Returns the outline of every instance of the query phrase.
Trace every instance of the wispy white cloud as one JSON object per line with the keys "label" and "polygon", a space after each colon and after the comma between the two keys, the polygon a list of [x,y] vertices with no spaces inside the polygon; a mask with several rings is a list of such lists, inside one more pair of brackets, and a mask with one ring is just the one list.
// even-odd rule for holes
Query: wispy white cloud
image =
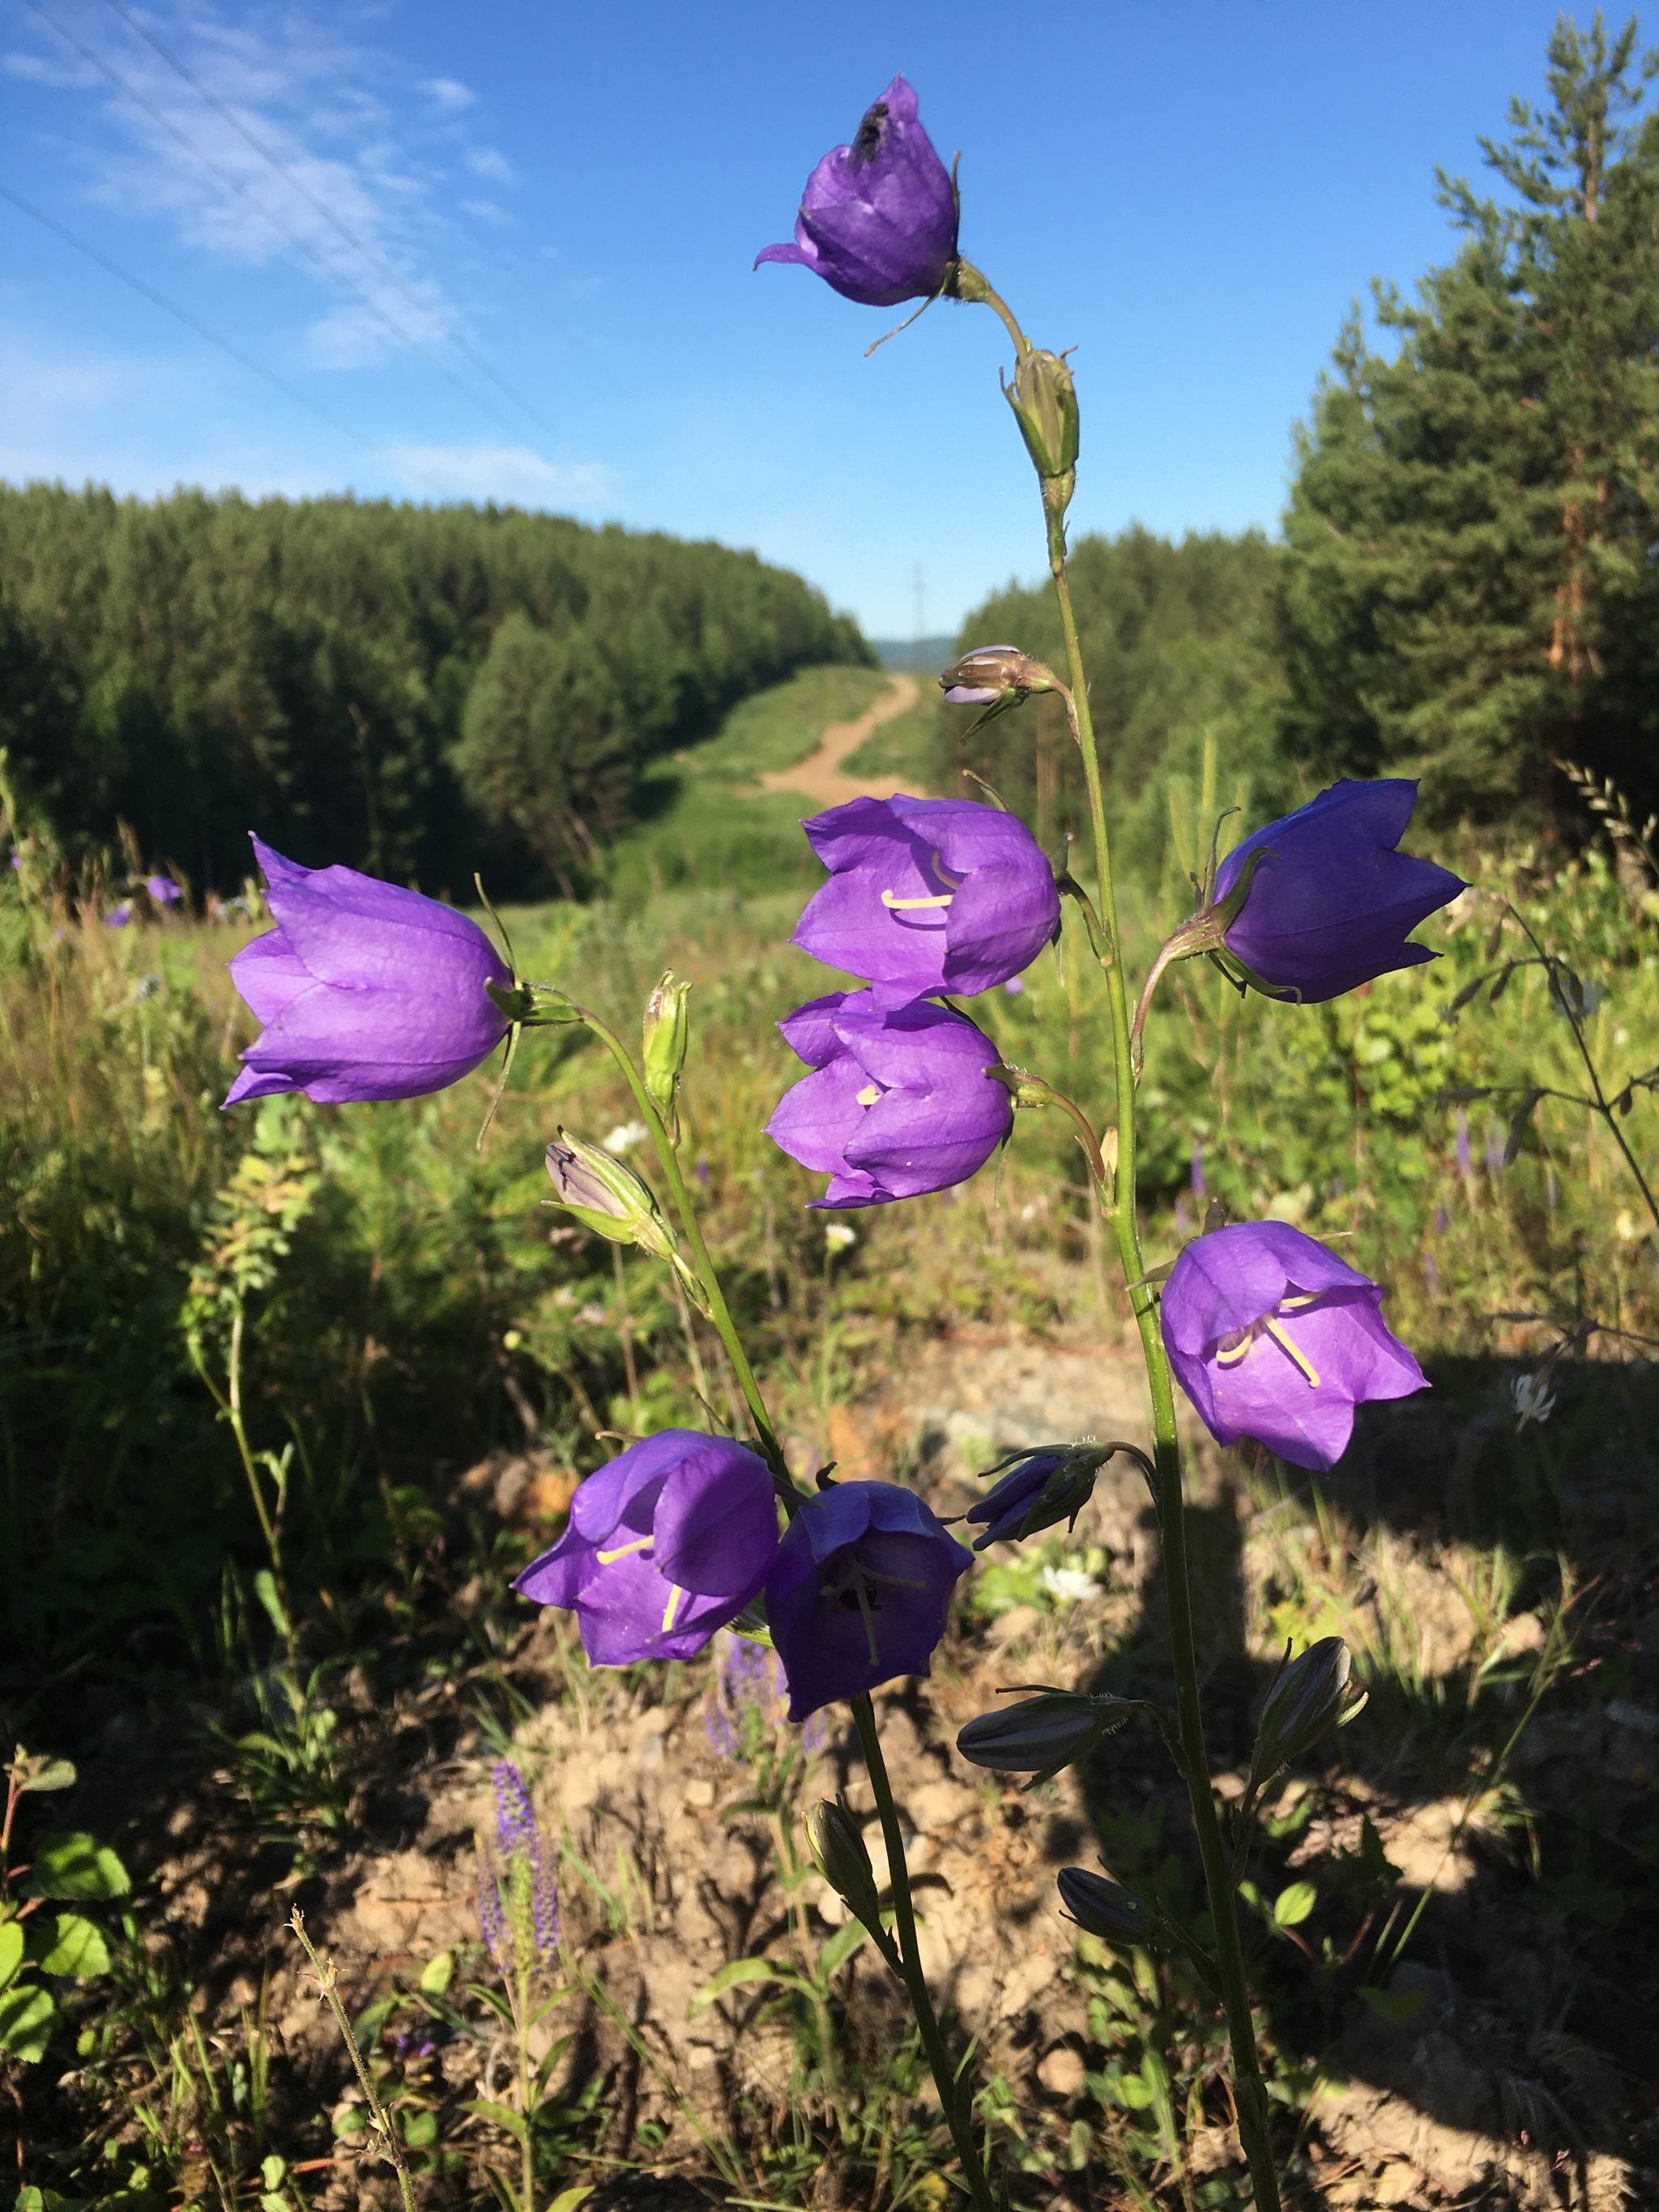
{"label": "wispy white cloud", "polygon": [[504,229],[513,228],[513,216],[493,202],[480,198],[468,198],[459,203],[461,210],[496,228]]}
{"label": "wispy white cloud", "polygon": [[[222,260],[258,267],[282,259],[303,270],[329,301],[307,335],[312,364],[336,369],[370,367],[410,349],[440,346],[464,328],[467,314],[441,270],[454,232],[441,190],[444,170],[456,159],[457,118],[477,96],[450,77],[413,84],[358,31],[375,18],[351,4],[308,15],[285,9],[232,21],[195,2],[176,15],[155,8],[139,17],[166,53],[91,0],[55,0],[53,12],[85,51],[77,52],[38,20],[28,26],[40,47],[6,57],[10,73],[98,100],[107,130],[81,137],[88,197],[125,213],[168,221],[188,245]],[[493,148],[461,148],[472,173],[508,184],[512,167]],[[468,210],[487,222],[505,220],[490,202]]]}
{"label": "wispy white cloud", "polygon": [[470,147],[465,152],[464,158],[467,167],[480,178],[506,185],[517,183],[516,173],[505,155],[492,147]]}
{"label": "wispy white cloud", "polygon": [[441,501],[460,500],[560,509],[592,509],[606,504],[612,497],[611,477],[604,464],[590,461],[552,462],[526,447],[471,441],[450,444],[395,444],[386,449],[385,459],[397,477],[411,493]]}

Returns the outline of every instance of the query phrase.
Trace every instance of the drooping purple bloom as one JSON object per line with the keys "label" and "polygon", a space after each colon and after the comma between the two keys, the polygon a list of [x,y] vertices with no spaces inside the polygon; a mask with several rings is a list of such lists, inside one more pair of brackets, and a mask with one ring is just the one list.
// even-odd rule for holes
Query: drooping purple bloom
{"label": "drooping purple bloom", "polygon": [[146,878],[145,887],[151,898],[161,906],[169,907],[179,902],[183,896],[181,890],[169,877],[155,874]]}
{"label": "drooping purple bloom", "polygon": [[815,271],[842,295],[861,304],[886,307],[912,297],[931,298],[944,288],[956,255],[957,213],[954,183],[919,121],[915,93],[901,75],[866,112],[852,144],[836,147],[821,160],[808,179],[798,215],[793,243],[769,246],[756,257],[756,268],[764,262],[797,263]]}
{"label": "drooping purple bloom", "polygon": [[309,871],[287,860],[255,836],[251,841],[268,882],[267,901],[280,926],[252,940],[228,964],[237,988],[264,1028],[240,1057],[245,1066],[223,1103],[298,1091],[320,1103],[348,1103],[422,1096],[449,1086],[481,1063],[507,1031],[508,1020],[488,994],[488,985],[511,988],[507,966],[477,924],[440,902],[339,866]]}
{"label": "drooping purple bloom", "polygon": [[876,1010],[871,991],[829,994],[799,1009],[778,1025],[789,1045],[813,1072],[784,1095],[768,1125],[768,1133],[792,1158],[833,1179],[814,1206],[852,1208],[918,1196],[963,1181],[982,1165],[1012,1128],[1012,1109],[1008,1091],[985,1071],[1000,1064],[995,1046],[966,1018],[923,1000],[886,1013]]}
{"label": "drooping purple bloom", "polygon": [[974,1551],[981,1552],[995,1542],[1014,1542],[1065,1520],[1071,1523],[1092,1495],[1097,1470],[1109,1454],[1085,1446],[1067,1444],[1011,1454],[1008,1469],[963,1517],[970,1524],[988,1524],[974,1542]]}
{"label": "drooping purple bloom", "polygon": [[588,1658],[594,1665],[623,1665],[642,1660],[690,1658],[758,1594],[777,1554],[778,1537],[773,1480],[763,1460],[732,1440],[672,1428],[632,1446],[578,1486],[564,1535],[517,1577],[513,1588],[536,1602],[574,1609]]}
{"label": "drooping purple bloom", "polygon": [[1327,1247],[1286,1224],[1234,1224],[1200,1237],[1182,1251],[1164,1289],[1161,1317],[1164,1343],[1179,1382],[1219,1443],[1252,1437],[1293,1464],[1323,1471],[1333,1466],[1349,1443],[1356,1402],[1407,1395],[1428,1384],[1417,1362],[1380,1319],[1380,1286],[1340,1261]]}
{"label": "drooping purple bloom", "polygon": [[921,1499],[897,1485],[866,1481],[836,1485],[805,1502],[785,1534],[766,1591],[768,1619],[789,1683],[791,1720],[799,1721],[832,1701],[857,1695],[897,1676],[929,1672],[932,1654],[944,1633],[946,1609],[954,1583],[973,1563],[972,1555],[951,1537]]}
{"label": "drooping purple bloom", "polygon": [[103,917],[106,926],[111,928],[120,928],[127,927],[131,921],[133,910],[131,901],[123,901],[105,913]]}
{"label": "drooping purple bloom", "polygon": [[1466,888],[1462,878],[1436,864],[1395,850],[1409,822],[1419,786],[1411,779],[1344,780],[1292,813],[1267,824],[1233,848],[1218,870],[1213,901],[1224,902],[1251,853],[1262,854],[1241,909],[1224,932],[1224,945],[1261,981],[1310,1004],[1328,1000],[1386,972],[1421,963],[1438,956],[1407,940],[1408,932]]}
{"label": "drooping purple bloom", "polygon": [[868,980],[882,1008],[940,992],[971,994],[988,989],[1028,966],[1060,929],[1060,900],[1049,864],[1029,830],[1016,816],[972,801],[921,799],[901,794],[887,800],[860,797],[804,822],[804,831],[831,876],[808,902],[792,941],[816,958]]}

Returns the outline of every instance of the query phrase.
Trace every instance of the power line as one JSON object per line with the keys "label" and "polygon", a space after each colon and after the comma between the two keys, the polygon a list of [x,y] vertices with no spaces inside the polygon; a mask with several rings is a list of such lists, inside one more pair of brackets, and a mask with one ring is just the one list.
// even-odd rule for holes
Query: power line
{"label": "power line", "polygon": [[[388,280],[424,313],[430,310],[396,268],[377,248],[357,234],[325,201],[314,193],[293,168],[258,137],[131,12],[122,0],[108,0],[109,6],[140,37],[296,191],[318,210],[348,245],[383,271]],[[458,331],[448,331],[448,340],[543,430],[551,434],[551,429],[532,404]]]}
{"label": "power line", "polygon": [[447,364],[436,357],[427,342],[396,322],[351,274],[331,266],[313,245],[257,199],[246,183],[222,167],[172,119],[145,98],[115,67],[56,20],[39,0],[26,0],[26,4],[88,63],[100,71],[123,94],[173,137],[222,185],[241,198],[256,214],[332,283],[343,283],[398,343],[421,350],[432,368],[509,435],[515,429],[487,402],[479,398]]}
{"label": "power line", "polygon": [[196,317],[3,184],[0,181],[0,196],[150,302],[169,314],[337,432],[374,453],[380,449],[359,432],[333,416],[300,390]]}

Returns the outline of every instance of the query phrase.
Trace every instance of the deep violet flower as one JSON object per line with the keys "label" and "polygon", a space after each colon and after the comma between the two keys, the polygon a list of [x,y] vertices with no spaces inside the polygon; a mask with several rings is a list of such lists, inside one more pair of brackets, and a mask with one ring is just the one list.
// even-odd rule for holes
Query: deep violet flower
{"label": "deep violet flower", "polygon": [[512,987],[507,964],[477,924],[437,901],[339,866],[309,871],[283,858],[255,836],[251,842],[268,882],[267,901],[280,926],[252,940],[228,964],[238,990],[264,1028],[241,1056],[244,1066],[224,1103],[300,1090],[319,1103],[344,1103],[417,1097],[447,1087],[478,1065],[503,1037],[509,1024],[487,988]]}
{"label": "deep violet flower", "polygon": [[790,1720],[799,1722],[832,1701],[860,1694],[897,1676],[928,1673],[933,1652],[943,1635],[948,1599],[957,1578],[973,1564],[972,1555],[949,1535],[928,1507],[912,1492],[891,1483],[861,1481],[835,1485],[805,1501],[787,1529],[766,1589],[767,1619],[790,1686]]}
{"label": "deep violet flower", "polygon": [[1027,966],[1059,932],[1060,901],[1049,864],[1030,831],[1017,817],[975,801],[922,799],[899,794],[887,800],[860,797],[804,822],[804,831],[831,875],[808,902],[792,941],[815,957],[868,981],[878,1007],[892,1007],[939,992],[974,994],[1001,983]]}
{"label": "deep violet flower", "polygon": [[1239,911],[1223,933],[1225,947],[1261,981],[1310,1004],[1329,1000],[1386,972],[1427,962],[1438,956],[1407,940],[1408,932],[1465,889],[1463,880],[1448,870],[1395,849],[1411,817],[1418,787],[1412,779],[1344,780],[1292,813],[1264,826],[1230,852],[1217,872],[1213,903],[1223,905],[1252,853],[1261,854]]}
{"label": "deep violet flower", "polygon": [[770,261],[802,264],[823,277],[837,293],[860,304],[886,307],[912,297],[930,298],[944,288],[957,252],[957,210],[953,181],[920,123],[915,91],[901,75],[866,112],[852,144],[836,147],[819,161],[805,185],[792,243],[769,246],[757,255],[754,266]]}
{"label": "deep violet flower", "polygon": [[1404,1396],[1428,1385],[1418,1363],[1380,1319],[1381,1289],[1314,1239],[1284,1223],[1231,1224],[1200,1237],[1182,1251],[1164,1288],[1161,1316],[1164,1341],[1177,1379],[1218,1441],[1225,1445],[1252,1437],[1293,1464],[1323,1471],[1333,1466],[1349,1443],[1356,1402]]}
{"label": "deep violet flower", "polygon": [[183,895],[179,886],[168,877],[158,873],[146,878],[145,887],[150,896],[159,906],[170,907],[180,902]]}
{"label": "deep violet flower", "polygon": [[1000,1064],[995,1046],[967,1018],[925,1000],[881,1013],[869,991],[829,994],[799,1009],[778,1025],[789,1045],[812,1071],[783,1097],[767,1127],[781,1149],[810,1170],[830,1174],[830,1186],[815,1206],[853,1208],[916,1196],[962,1182],[976,1171],[1009,1133],[1013,1115],[1009,1092],[986,1071]]}
{"label": "deep violet flower", "polygon": [[133,908],[131,901],[123,901],[105,913],[103,919],[106,927],[112,928],[120,928],[127,927],[132,920]]}
{"label": "deep violet flower", "polygon": [[631,1446],[577,1486],[565,1534],[514,1579],[514,1589],[538,1603],[574,1609],[587,1657],[594,1665],[621,1665],[647,1659],[681,1659],[694,1656],[760,1591],[776,1555],[779,1540],[771,1474],[760,1456],[730,1440],[672,1428]]}

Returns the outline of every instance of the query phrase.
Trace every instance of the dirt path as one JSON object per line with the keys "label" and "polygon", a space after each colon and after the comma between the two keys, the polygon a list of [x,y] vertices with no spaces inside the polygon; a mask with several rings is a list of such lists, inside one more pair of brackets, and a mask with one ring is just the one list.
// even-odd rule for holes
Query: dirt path
{"label": "dirt path", "polygon": [[826,727],[816,751],[788,770],[766,772],[759,778],[764,790],[797,792],[827,808],[861,796],[888,798],[906,787],[904,778],[860,779],[840,774],[841,763],[856,751],[878,727],[910,710],[917,702],[920,692],[915,678],[906,673],[892,676],[888,693],[855,720]]}

